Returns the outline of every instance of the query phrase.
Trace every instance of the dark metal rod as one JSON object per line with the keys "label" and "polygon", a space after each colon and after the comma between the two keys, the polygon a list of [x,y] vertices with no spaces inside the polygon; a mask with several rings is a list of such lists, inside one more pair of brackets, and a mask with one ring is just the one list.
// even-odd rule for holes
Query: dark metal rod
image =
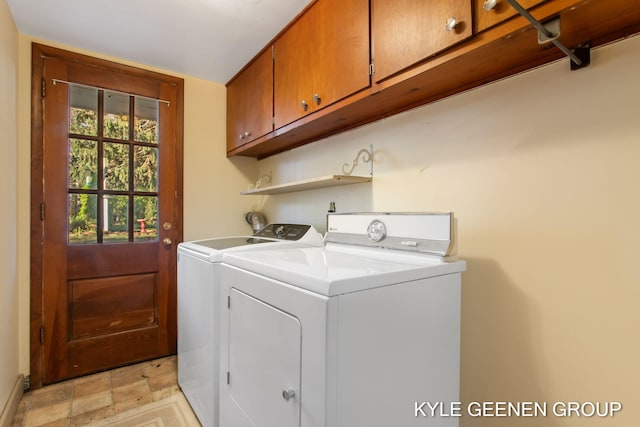
{"label": "dark metal rod", "polygon": [[534,17],[515,0],[506,0],[509,4],[533,25],[539,31],[547,37],[550,38],[552,43],[556,46],[564,53],[575,63],[578,65],[582,65],[582,60],[575,55],[571,50],[564,45],[558,40],[553,37],[557,36],[546,28]]}

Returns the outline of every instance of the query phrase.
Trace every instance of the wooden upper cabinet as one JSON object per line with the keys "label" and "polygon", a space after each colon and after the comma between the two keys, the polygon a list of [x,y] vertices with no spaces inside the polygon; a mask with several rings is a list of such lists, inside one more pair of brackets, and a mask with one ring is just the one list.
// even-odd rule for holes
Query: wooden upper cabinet
{"label": "wooden upper cabinet", "polygon": [[227,151],[239,147],[272,131],[273,127],[273,56],[272,49],[267,49],[227,85]]}
{"label": "wooden upper cabinet", "polygon": [[[482,31],[518,14],[518,12],[505,0],[473,0],[474,6],[474,34]],[[545,2],[547,0],[518,0],[519,4],[526,9],[528,9],[532,7]]]}
{"label": "wooden upper cabinet", "polygon": [[274,86],[274,112],[276,129],[286,125],[306,115],[318,110],[370,86],[369,68],[370,60],[369,27],[369,0],[319,0],[275,41]]}
{"label": "wooden upper cabinet", "polygon": [[379,82],[392,75],[402,71],[451,46],[471,36],[472,32],[471,21],[472,21],[471,4],[468,0],[371,0],[372,28],[372,53],[375,70],[373,81]]}

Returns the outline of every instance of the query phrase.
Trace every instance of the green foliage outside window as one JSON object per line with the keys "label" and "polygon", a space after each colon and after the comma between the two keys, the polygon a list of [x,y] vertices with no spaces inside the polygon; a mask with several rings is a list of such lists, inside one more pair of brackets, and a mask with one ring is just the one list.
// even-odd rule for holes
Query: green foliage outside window
{"label": "green foliage outside window", "polygon": [[[105,137],[122,140],[122,143],[112,141],[103,143],[103,185],[105,190],[157,192],[158,148],[134,144],[131,152],[129,142],[129,115],[107,114],[103,121]],[[98,141],[74,137],[70,139],[69,150],[69,189],[98,189]],[[96,243],[96,238],[98,201],[96,194],[70,194],[69,205],[69,238],[71,243]],[[125,196],[110,196],[106,205],[105,220],[104,241],[128,240],[128,219],[129,199]],[[136,196],[134,204],[134,226],[137,230],[135,240],[149,240],[157,237],[156,225],[158,213],[156,196]],[[90,109],[71,107],[70,112],[70,134],[98,136],[98,127],[97,112]],[[136,118],[134,122],[134,133],[136,142],[157,143],[158,125],[157,120],[151,120]],[[133,188],[130,188],[129,165],[131,155],[133,158]],[[145,234],[140,231],[140,219],[145,221]]]}

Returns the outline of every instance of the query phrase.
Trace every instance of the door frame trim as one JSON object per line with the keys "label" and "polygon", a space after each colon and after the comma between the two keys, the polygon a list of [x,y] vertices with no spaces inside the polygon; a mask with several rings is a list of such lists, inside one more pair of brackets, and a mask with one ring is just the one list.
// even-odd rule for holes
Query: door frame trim
{"label": "door frame trim", "polygon": [[43,102],[44,62],[46,58],[55,58],[63,61],[82,64],[138,77],[151,79],[176,86],[176,139],[175,160],[178,166],[176,170],[175,221],[176,244],[183,240],[183,193],[184,125],[184,80],[181,78],[81,54],[33,42],[32,46],[31,83],[31,156],[30,229],[30,385],[33,390],[43,386],[44,345],[41,341],[44,322],[43,315],[43,223],[41,219],[41,206],[43,202],[44,137],[43,128]]}

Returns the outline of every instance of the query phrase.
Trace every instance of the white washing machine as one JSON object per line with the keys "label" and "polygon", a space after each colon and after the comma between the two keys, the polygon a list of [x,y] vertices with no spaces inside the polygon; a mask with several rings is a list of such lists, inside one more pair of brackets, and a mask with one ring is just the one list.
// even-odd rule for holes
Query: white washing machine
{"label": "white washing machine", "polygon": [[269,224],[252,236],[234,236],[181,243],[178,247],[178,383],[201,423],[205,427],[218,427],[218,417],[219,329],[219,305],[218,269],[224,253],[234,253],[249,249],[261,251],[283,246],[323,246],[323,240],[314,228],[308,225],[286,224]]}
{"label": "white washing machine", "polygon": [[360,427],[417,426],[458,426],[458,418],[442,417],[426,420],[415,416],[415,403],[425,401],[447,405],[459,401],[460,316],[461,275],[466,263],[452,258],[452,214],[329,214],[325,248],[277,248],[267,251],[245,251],[225,254],[220,270],[221,290],[227,298],[222,299],[221,340],[220,427]]}

